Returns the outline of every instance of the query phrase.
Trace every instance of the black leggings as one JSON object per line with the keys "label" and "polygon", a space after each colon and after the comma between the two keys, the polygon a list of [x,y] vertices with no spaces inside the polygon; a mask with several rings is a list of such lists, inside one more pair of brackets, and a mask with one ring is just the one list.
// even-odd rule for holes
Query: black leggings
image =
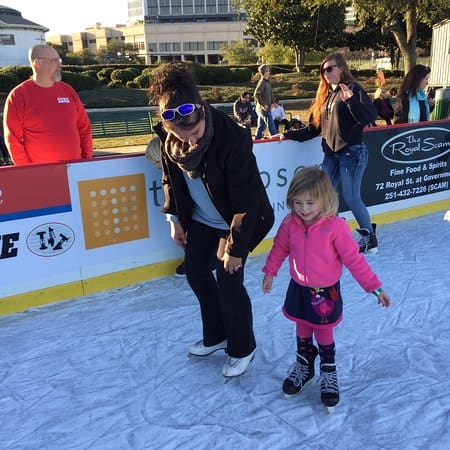
{"label": "black leggings", "polygon": [[[188,230],[185,254],[185,269],[188,283],[199,300],[203,327],[203,338],[205,345],[212,346],[228,338],[228,354],[233,357],[243,357],[249,355],[256,346],[253,330],[253,325],[251,301],[243,284],[245,262],[247,255],[243,255],[242,268],[235,273],[230,274],[224,270],[222,261],[216,258],[220,240],[228,235],[228,231],[213,228],[194,220]],[[212,271],[212,267],[216,269],[216,277]]]}

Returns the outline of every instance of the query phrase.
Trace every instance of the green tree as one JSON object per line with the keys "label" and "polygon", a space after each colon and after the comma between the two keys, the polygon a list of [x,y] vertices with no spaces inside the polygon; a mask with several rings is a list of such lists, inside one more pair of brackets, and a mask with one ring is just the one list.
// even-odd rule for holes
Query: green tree
{"label": "green tree", "polygon": [[301,71],[304,66],[305,56],[308,51],[315,50],[324,50],[329,47],[336,47],[344,42],[344,6],[342,0],[311,0],[307,1],[289,0],[238,0],[239,7],[244,9],[248,16],[248,32],[264,45],[268,43],[281,45],[292,49],[295,53],[296,70]]}
{"label": "green tree", "polygon": [[403,57],[404,63],[404,69],[406,73],[416,64],[417,58],[416,50],[418,45],[418,28],[419,24],[426,24],[430,27],[441,20],[450,16],[450,8],[448,0],[396,0],[395,2],[391,0],[353,0],[352,3],[357,13],[358,20],[364,25],[369,22],[374,22],[380,25],[383,33],[392,33],[396,43]]}
{"label": "green tree", "polygon": [[265,63],[272,64],[293,64],[295,61],[295,54],[293,50],[284,46],[267,43],[264,47],[259,50],[258,55],[261,60]]}
{"label": "green tree", "polygon": [[137,53],[132,44],[125,43],[121,40],[113,39],[107,45],[107,47],[102,46],[97,50],[97,55],[99,62],[106,63],[122,63],[125,61],[134,61]]}
{"label": "green tree", "polygon": [[257,61],[256,47],[251,43],[247,39],[242,41],[235,41],[229,44],[224,44],[219,48],[222,52],[223,57],[223,61],[228,64],[234,64],[232,65],[243,64],[255,64]]}

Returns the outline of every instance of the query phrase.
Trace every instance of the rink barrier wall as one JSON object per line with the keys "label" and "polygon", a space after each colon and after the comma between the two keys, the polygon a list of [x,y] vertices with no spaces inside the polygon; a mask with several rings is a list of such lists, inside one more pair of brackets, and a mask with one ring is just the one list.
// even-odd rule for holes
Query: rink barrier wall
{"label": "rink barrier wall", "polygon": [[[147,161],[142,153],[95,158],[91,160],[20,167],[0,167],[0,270],[3,278],[0,287],[0,314],[10,314],[58,301],[72,299],[101,291],[171,275],[183,257],[182,252],[169,237],[169,227],[161,210],[163,199],[160,171]],[[369,164],[364,176],[362,194],[372,218],[378,225],[450,209],[450,119],[420,124],[370,128],[365,133],[365,141],[369,149]],[[319,165],[323,158],[319,137],[307,142],[263,140],[253,145],[260,172],[275,213],[275,225],[253,254],[268,252],[271,247],[273,237],[281,221],[288,212],[285,202],[287,187],[295,171],[304,166]],[[357,224],[343,202],[341,214],[354,230]]]}

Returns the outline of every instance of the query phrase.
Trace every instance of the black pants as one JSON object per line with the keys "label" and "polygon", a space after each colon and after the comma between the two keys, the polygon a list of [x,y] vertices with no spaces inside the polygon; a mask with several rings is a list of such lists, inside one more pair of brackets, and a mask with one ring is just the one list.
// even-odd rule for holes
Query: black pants
{"label": "black pants", "polygon": [[[245,262],[247,255],[243,258],[242,268],[235,273],[230,274],[224,270],[222,261],[217,258],[217,254],[221,238],[226,238],[228,231],[216,229],[194,221],[188,231],[187,243],[185,253],[185,269],[188,283],[199,300],[203,327],[203,338],[205,345],[212,346],[228,338],[228,354],[233,357],[243,357],[249,355],[256,346],[253,330],[253,323],[251,302],[243,283]],[[212,271],[212,264],[216,269],[216,277]]]}

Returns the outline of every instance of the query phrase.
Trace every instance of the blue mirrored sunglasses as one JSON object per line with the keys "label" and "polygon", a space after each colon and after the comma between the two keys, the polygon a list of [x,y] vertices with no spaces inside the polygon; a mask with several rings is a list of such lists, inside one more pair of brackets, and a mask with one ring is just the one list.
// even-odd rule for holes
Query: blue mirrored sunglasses
{"label": "blue mirrored sunglasses", "polygon": [[200,108],[201,105],[197,104],[189,103],[184,104],[180,105],[176,108],[168,109],[164,110],[161,114],[162,118],[167,121],[171,121],[175,119],[177,113],[181,116],[187,116],[193,113],[196,109]]}

